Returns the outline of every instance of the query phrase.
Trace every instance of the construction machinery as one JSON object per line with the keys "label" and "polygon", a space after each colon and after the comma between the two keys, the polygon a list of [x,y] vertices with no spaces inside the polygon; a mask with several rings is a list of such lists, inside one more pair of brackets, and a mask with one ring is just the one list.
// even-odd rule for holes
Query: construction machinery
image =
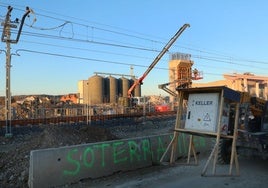
{"label": "construction machinery", "polygon": [[[150,72],[160,60],[163,56],[173,44],[183,32],[187,27],[191,27],[190,26],[189,24],[184,24],[170,40],[164,47],[151,64],[148,68],[140,78],[134,81],[133,85],[129,88],[128,93],[128,99],[130,99],[134,96],[132,96],[134,90],[138,85],[142,84],[143,81]],[[131,102],[128,104],[132,105]]]}
{"label": "construction machinery", "polygon": [[163,90],[170,94],[171,96],[176,97],[177,97],[177,95],[176,91],[169,88],[167,87],[174,83],[177,87],[173,89],[184,88],[190,88],[192,84],[192,80],[198,80],[203,79],[203,73],[195,68],[196,69],[192,70],[192,65],[193,63],[191,62],[186,65],[182,66],[178,65],[177,69],[178,73],[178,78],[173,81],[166,83],[158,85],[158,88]]}
{"label": "construction machinery", "polygon": [[177,100],[178,95],[176,91],[176,89],[183,88],[191,88],[192,86],[192,81],[197,80],[203,79],[203,72],[200,71],[196,69],[197,68],[192,69],[194,62],[190,60],[191,55],[189,54],[175,53],[170,55],[170,70],[171,68],[170,76],[169,78],[171,82],[166,83],[158,85],[158,88],[163,90],[169,94],[170,96],[170,109],[173,110],[178,105]]}
{"label": "construction machinery", "polygon": [[[236,147],[239,155],[249,157],[260,157],[264,159],[268,159],[268,101],[260,98],[251,96],[246,92],[242,92],[241,95],[239,114],[237,137]],[[232,144],[231,140],[227,139],[222,139],[220,143],[220,147],[218,154],[218,163],[222,164],[226,164],[230,162],[230,155],[231,157],[230,149]],[[234,120],[233,114],[234,110],[231,105],[230,113],[230,117],[228,129],[228,134],[232,134],[233,130]]]}

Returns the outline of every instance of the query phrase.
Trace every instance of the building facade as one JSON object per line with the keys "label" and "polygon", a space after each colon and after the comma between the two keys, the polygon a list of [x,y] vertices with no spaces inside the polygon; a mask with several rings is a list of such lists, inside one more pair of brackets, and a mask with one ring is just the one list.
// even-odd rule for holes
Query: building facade
{"label": "building facade", "polygon": [[260,76],[249,73],[237,74],[239,73],[234,73],[232,74],[225,74],[222,76],[226,79],[224,80],[219,80],[214,82],[204,83],[193,83],[192,87],[198,87],[219,86],[225,86],[234,90],[244,92],[248,92],[251,96],[255,96],[266,100],[268,99],[268,77],[266,76]]}
{"label": "building facade", "polygon": [[229,83],[232,83],[227,87],[229,87],[235,90],[246,92],[248,92],[250,95],[262,98],[266,100],[267,100],[268,96],[268,77],[264,76],[260,76],[249,73],[239,74],[236,73],[232,74],[225,74],[223,75],[226,80],[229,80]]}

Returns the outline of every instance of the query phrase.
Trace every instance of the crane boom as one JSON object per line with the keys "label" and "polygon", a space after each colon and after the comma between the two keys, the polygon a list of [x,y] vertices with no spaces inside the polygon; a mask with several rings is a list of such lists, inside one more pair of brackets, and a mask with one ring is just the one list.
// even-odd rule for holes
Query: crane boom
{"label": "crane boom", "polygon": [[168,50],[177,39],[187,27],[191,27],[190,26],[189,24],[184,24],[170,40],[164,47],[161,51],[148,68],[140,78],[134,82],[132,86],[129,88],[128,93],[128,95],[129,99],[132,95],[132,91],[136,88],[137,85],[141,84],[144,79],[154,67],[159,61],[162,57]]}

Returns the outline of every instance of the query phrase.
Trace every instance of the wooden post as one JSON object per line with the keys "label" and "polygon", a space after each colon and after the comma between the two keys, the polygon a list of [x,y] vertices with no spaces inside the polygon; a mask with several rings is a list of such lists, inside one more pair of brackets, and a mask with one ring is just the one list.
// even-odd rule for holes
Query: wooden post
{"label": "wooden post", "polygon": [[241,105],[237,104],[236,105],[236,110],[234,130],[232,142],[232,149],[230,162],[229,175],[233,175],[232,174],[233,161],[235,161],[236,169],[236,175],[239,175],[240,174],[239,169],[239,165],[237,155],[236,145],[237,135],[238,122],[239,114],[239,106]]}
{"label": "wooden post", "polygon": [[216,147],[218,147],[217,144],[215,144],[211,153],[207,161],[206,162],[206,163],[202,171],[201,176],[204,176],[208,167],[209,163],[211,160],[215,152]]}
{"label": "wooden post", "polygon": [[[211,131],[204,131],[197,129],[198,130],[192,129],[186,129],[181,126],[181,121],[183,106],[183,99],[192,93],[194,94],[200,91],[194,88],[189,90],[185,90],[186,93],[184,93],[183,89],[179,91],[178,95],[179,103],[176,120],[173,139],[172,139],[162,157],[161,158],[160,162],[162,162],[168,151],[171,149],[170,164],[175,163],[175,157],[177,152],[178,144],[178,140],[179,134],[184,133],[190,134],[187,160],[186,164],[190,164],[190,160],[192,153],[195,160],[195,164],[199,163],[198,162],[197,158],[194,144],[193,139],[195,134],[202,135],[207,135],[211,136],[215,138],[215,144],[203,169],[201,175],[204,177],[211,161],[212,163],[212,171],[211,176],[232,176],[233,163],[235,163],[236,170],[236,174],[239,175],[239,166],[236,148],[237,130],[238,126],[239,112],[239,100],[237,95],[235,91],[233,92],[228,89],[224,87],[213,87],[211,88],[199,89],[203,91],[200,93],[214,93],[216,92],[220,94],[218,100],[219,102],[217,110],[219,111],[214,113],[218,113],[215,130]],[[229,169],[229,173],[217,175],[216,172],[216,167],[218,159],[218,155],[220,144],[220,138],[225,138],[233,140],[232,141],[231,156]],[[226,135],[221,132],[223,120],[222,115],[223,117],[223,112],[225,104],[225,100],[231,100],[227,102],[229,103],[234,102],[235,106],[235,117],[234,130],[232,135]]]}
{"label": "wooden post", "polygon": [[[175,128],[180,128],[181,126],[181,119],[183,107],[183,96],[182,92],[179,92],[178,95],[179,103],[177,113]],[[177,152],[178,142],[179,132],[175,131],[174,132],[174,138],[172,146],[170,162],[172,165],[175,161],[175,156]]]}
{"label": "wooden post", "polygon": [[220,140],[221,128],[222,115],[224,100],[223,95],[223,91],[221,91],[220,100],[219,114],[218,118],[217,129],[216,141],[214,157],[212,172],[214,176],[216,172],[216,165],[218,158],[219,144]]}
{"label": "wooden post", "polygon": [[[171,147],[170,165],[171,164],[175,162],[175,155],[177,150],[178,144],[178,140],[179,132],[175,131],[174,132],[173,137],[171,141],[166,150],[162,156],[160,160],[160,162],[163,162],[164,158]],[[175,128],[177,128],[181,127],[181,120],[183,105],[183,97],[182,92],[179,92],[178,95],[178,100],[179,102],[177,112],[175,126]]]}
{"label": "wooden post", "polygon": [[187,160],[187,164],[190,164],[191,152],[193,153],[195,164],[198,164],[197,156],[196,153],[193,140],[193,135],[190,135],[189,142],[188,155]]}

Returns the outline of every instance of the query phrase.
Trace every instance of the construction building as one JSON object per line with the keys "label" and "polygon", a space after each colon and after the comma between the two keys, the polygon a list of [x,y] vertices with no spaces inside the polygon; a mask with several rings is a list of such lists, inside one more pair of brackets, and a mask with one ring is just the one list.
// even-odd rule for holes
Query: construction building
{"label": "construction building", "polygon": [[[202,79],[202,72],[201,72],[197,70],[196,69],[192,70],[192,65],[195,63],[191,60],[191,56],[190,54],[178,53],[174,53],[170,55],[169,68],[169,80],[170,84],[169,85],[169,89],[172,91],[176,91],[177,86],[178,87],[191,87],[192,81],[193,80],[197,80]],[[174,103],[175,99],[174,96],[170,95],[170,101]]]}

